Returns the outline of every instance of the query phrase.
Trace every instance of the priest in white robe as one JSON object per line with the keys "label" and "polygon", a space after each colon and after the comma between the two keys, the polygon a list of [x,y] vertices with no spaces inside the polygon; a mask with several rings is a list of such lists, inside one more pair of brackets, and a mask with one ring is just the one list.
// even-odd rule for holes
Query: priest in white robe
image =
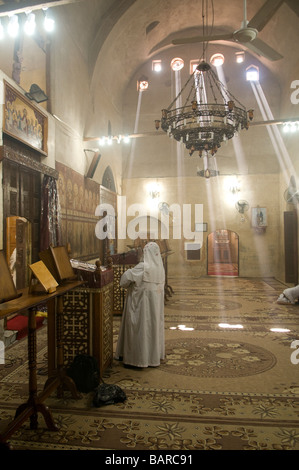
{"label": "priest in white robe", "polygon": [[134,268],[128,269],[122,276],[120,282],[121,287],[127,288],[126,298],[116,351],[116,359],[122,360],[125,365],[145,368],[150,366],[155,367],[160,365],[160,361],[165,358],[164,325],[164,293],[165,273],[159,247],[155,242],[150,242],[143,248],[143,260],[137,264]]}

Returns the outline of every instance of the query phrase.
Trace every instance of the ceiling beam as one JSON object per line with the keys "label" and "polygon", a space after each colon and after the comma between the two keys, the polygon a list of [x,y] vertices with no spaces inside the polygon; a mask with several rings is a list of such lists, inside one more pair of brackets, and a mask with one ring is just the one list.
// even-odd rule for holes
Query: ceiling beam
{"label": "ceiling beam", "polygon": [[43,8],[47,8],[65,5],[75,3],[84,0],[49,0],[42,2],[39,0],[25,0],[21,2],[13,0],[14,1],[6,1],[0,3],[0,17],[7,16],[10,14],[17,14],[25,12],[29,10],[33,11],[35,10],[39,10]]}

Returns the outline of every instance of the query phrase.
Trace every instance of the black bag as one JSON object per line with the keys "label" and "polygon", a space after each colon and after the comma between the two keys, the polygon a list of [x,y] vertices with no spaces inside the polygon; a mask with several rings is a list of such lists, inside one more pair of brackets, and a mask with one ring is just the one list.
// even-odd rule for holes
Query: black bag
{"label": "black bag", "polygon": [[83,354],[81,355],[77,355],[70,366],[67,370],[67,375],[74,380],[74,381],[79,392],[87,393],[95,390],[99,383],[100,375],[98,364],[95,358],[88,355]]}
{"label": "black bag", "polygon": [[102,383],[96,388],[93,400],[93,405],[96,407],[100,407],[100,406],[112,404],[120,402],[124,402],[127,398],[125,393],[118,385]]}

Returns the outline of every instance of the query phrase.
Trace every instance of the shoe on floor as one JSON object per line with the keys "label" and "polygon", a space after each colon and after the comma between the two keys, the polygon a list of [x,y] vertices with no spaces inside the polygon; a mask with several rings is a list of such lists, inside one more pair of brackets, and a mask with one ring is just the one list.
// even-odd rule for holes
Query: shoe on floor
{"label": "shoe on floor", "polygon": [[292,289],[286,289],[283,291],[283,295],[289,300],[291,304],[295,305],[295,299],[293,297],[292,292],[291,294]]}
{"label": "shoe on floor", "polygon": [[281,294],[277,300],[277,303],[280,304],[285,304],[292,305],[292,302],[283,294]]}

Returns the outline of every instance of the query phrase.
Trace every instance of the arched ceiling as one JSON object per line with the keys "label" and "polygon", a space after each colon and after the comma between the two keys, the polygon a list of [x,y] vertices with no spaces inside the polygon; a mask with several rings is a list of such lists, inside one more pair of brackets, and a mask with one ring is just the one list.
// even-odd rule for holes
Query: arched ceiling
{"label": "arched ceiling", "polygon": [[[36,0],[0,1],[0,17],[12,11],[25,11],[30,7],[36,9],[46,5],[53,9],[64,34],[60,36],[58,29],[56,39],[58,45],[61,37],[67,38],[66,44],[71,44],[84,68],[84,75],[90,83],[84,84],[97,112],[86,117],[82,114],[82,120],[85,124],[85,136],[96,137],[107,130],[107,122],[110,118],[106,109],[113,109],[113,128],[118,132],[122,124],[128,133],[133,133],[137,102],[136,81],[139,74],[151,70],[151,61],[155,58],[162,58],[169,67],[158,77],[151,75],[153,86],[148,94],[144,96],[139,132],[148,134],[154,130],[154,120],[160,117],[161,108],[169,106],[172,91],[170,59],[180,54],[188,64],[190,59],[200,59],[202,54],[202,43],[176,45],[171,42],[175,39],[202,35],[202,0],[49,0],[43,3]],[[258,23],[258,37],[282,56],[276,60],[270,60],[257,54],[242,44],[225,40],[209,43],[210,50],[216,52],[217,44],[223,47],[228,58],[224,69],[226,81],[232,87],[232,91],[249,110],[254,105],[257,121],[263,118],[250,88],[242,79],[233,58],[235,50],[246,50],[247,60],[257,63],[263,71],[263,87],[267,92],[267,99],[276,119],[295,117],[299,114],[296,106],[290,107],[290,85],[292,80],[299,80],[299,62],[296,51],[299,40],[299,0],[247,0],[247,18],[249,22],[265,13],[265,22]],[[254,133],[243,133],[242,137],[246,154],[245,168],[239,171],[243,174],[257,172],[279,171],[279,165],[273,166],[273,149],[265,128],[255,128]],[[213,5],[214,15],[211,9],[205,19],[210,34],[228,34],[240,29],[244,18],[244,4],[242,0],[209,0],[209,5]],[[143,155],[144,149],[152,156],[145,161],[141,157],[134,165],[134,176],[149,176],[154,169],[156,175],[169,176],[172,162],[165,139],[151,139],[147,138],[138,141],[138,155]],[[227,147],[218,152],[222,158],[221,173],[232,173],[235,162],[232,149]],[[194,175],[194,161],[188,158],[184,163],[185,175]],[[169,156],[161,161],[160,154]],[[184,75],[190,73],[185,66]]]}
{"label": "arched ceiling", "polygon": [[[112,91],[121,97],[129,81],[139,67],[148,60],[168,49],[174,54],[179,47],[170,43],[173,39],[187,36],[191,37],[202,34],[202,23],[201,0],[152,0],[145,2],[141,0],[130,0],[130,5],[117,20],[108,35],[99,32],[93,42],[92,52],[90,56],[90,69],[93,73],[91,84],[95,88],[98,79],[102,84],[105,79],[101,70],[102,64],[113,64],[113,74],[108,78],[105,86],[108,93]],[[269,17],[258,33],[259,38],[283,57],[279,60],[273,61],[255,54],[251,49],[250,53],[276,75],[282,87],[289,86],[290,76],[294,75],[298,69],[298,61],[290,59],[290,45],[298,43],[299,39],[299,31],[298,2],[289,2],[273,0],[269,2],[265,0],[247,0],[247,19],[250,20],[266,6],[270,12]],[[232,33],[240,28],[244,17],[243,1],[239,0],[232,0],[228,3],[221,0],[213,0],[214,16],[213,34],[226,33]],[[247,50],[246,46],[233,42],[219,41],[229,46]],[[213,21],[210,8],[208,20],[209,24]],[[278,5],[276,9],[268,8],[274,3]],[[198,49],[202,51],[202,43],[197,43]],[[189,48],[187,43],[184,47]]]}

